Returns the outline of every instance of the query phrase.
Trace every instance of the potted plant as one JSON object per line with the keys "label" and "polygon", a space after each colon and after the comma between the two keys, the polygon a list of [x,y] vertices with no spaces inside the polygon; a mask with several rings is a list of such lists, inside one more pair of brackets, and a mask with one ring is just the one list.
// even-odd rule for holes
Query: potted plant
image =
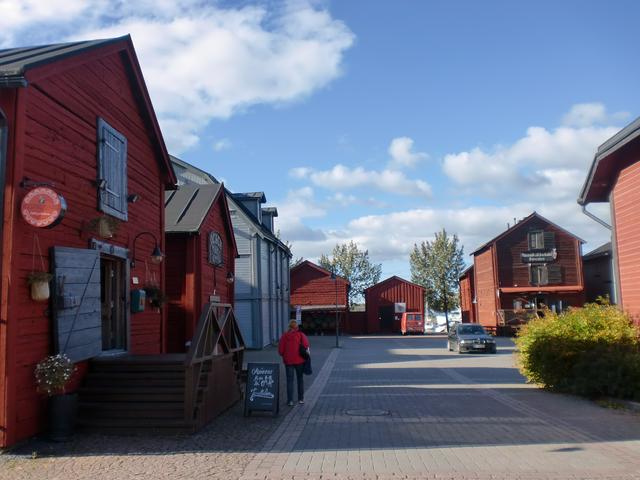
{"label": "potted plant", "polygon": [[117,231],[120,225],[120,221],[113,217],[104,215],[94,218],[88,222],[87,228],[91,231],[96,232],[97,235],[103,238],[112,238]]}
{"label": "potted plant", "polygon": [[38,391],[48,396],[48,415],[49,437],[55,441],[68,441],[72,437],[75,426],[77,406],[77,393],[66,393],[66,386],[76,370],[74,363],[63,353],[46,357],[36,365],[35,375]]}
{"label": "potted plant", "polygon": [[147,300],[148,300],[150,305],[157,308],[161,308],[167,300],[165,293],[161,290],[159,286],[154,284],[149,284],[142,287],[145,291]]}
{"label": "potted plant", "polygon": [[36,271],[30,273],[27,277],[27,282],[30,287],[30,294],[32,299],[36,301],[47,301],[50,297],[50,292],[49,283],[53,277],[50,273],[42,271]]}

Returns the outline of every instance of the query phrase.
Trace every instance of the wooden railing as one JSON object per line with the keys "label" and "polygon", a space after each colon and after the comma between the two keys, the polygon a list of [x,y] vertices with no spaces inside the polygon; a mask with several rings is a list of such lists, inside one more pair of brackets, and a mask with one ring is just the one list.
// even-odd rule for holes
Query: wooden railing
{"label": "wooden railing", "polygon": [[516,310],[510,309],[498,310],[498,325],[504,327],[510,327],[517,328],[521,325],[526,323],[530,320],[532,316],[536,316],[538,312],[538,309],[520,309]]}
{"label": "wooden railing", "polygon": [[200,428],[209,420],[208,407],[214,400],[213,395],[217,364],[221,364],[221,360],[231,360],[238,379],[242,366],[242,357],[245,345],[234,315],[232,304],[208,303],[204,307],[185,359],[185,393],[184,414],[186,423],[194,426],[194,430]]}

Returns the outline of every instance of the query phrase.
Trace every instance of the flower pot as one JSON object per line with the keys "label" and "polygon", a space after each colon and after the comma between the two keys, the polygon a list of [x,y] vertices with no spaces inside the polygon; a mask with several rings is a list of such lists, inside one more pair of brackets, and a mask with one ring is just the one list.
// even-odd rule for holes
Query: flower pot
{"label": "flower pot", "polygon": [[37,281],[32,283],[31,283],[30,287],[31,291],[31,296],[32,300],[37,301],[47,301],[50,297],[50,290],[48,281]]}
{"label": "flower pot", "polygon": [[54,441],[59,442],[66,442],[72,439],[75,427],[77,408],[77,393],[69,393],[71,394],[56,395],[49,397],[48,407],[48,414],[49,438]]}

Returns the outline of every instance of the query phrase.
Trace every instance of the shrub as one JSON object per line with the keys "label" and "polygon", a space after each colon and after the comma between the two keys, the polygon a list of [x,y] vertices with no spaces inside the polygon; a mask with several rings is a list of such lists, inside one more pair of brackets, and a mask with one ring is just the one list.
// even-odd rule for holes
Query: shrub
{"label": "shrub", "polygon": [[35,372],[36,383],[39,391],[49,396],[51,396],[65,393],[65,389],[75,370],[75,366],[71,360],[64,354],[58,354],[46,357],[36,365]]}
{"label": "shrub", "polygon": [[598,396],[611,396],[623,398],[640,399],[640,333],[625,314],[616,307],[600,304],[588,304],[581,308],[575,308],[559,315],[547,310],[544,317],[533,319],[521,329],[516,342],[518,353],[518,367],[529,382],[536,383],[550,389],[593,397]]}

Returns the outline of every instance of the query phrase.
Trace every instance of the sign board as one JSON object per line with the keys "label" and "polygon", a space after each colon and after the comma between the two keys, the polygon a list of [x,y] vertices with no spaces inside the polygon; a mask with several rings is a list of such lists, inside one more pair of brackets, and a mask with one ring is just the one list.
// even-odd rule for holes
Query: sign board
{"label": "sign board", "polygon": [[550,250],[542,251],[530,251],[521,253],[521,259],[523,263],[546,263],[553,262],[557,257],[557,252],[555,248]]}
{"label": "sign board", "polygon": [[39,228],[50,228],[56,225],[62,221],[67,208],[66,202],[63,197],[50,188],[46,187],[38,187],[29,191],[23,199],[21,203],[21,214],[23,218],[29,225]]}
{"label": "sign board", "polygon": [[279,412],[279,389],[280,381],[279,379],[280,367],[279,363],[249,363],[247,370],[247,382],[245,392],[244,416],[248,416],[254,411],[264,411],[271,412],[275,417]]}
{"label": "sign board", "polygon": [[302,322],[301,316],[302,310],[301,311],[301,306],[297,305],[299,306],[296,306],[296,315],[295,319],[299,326]]}
{"label": "sign board", "polygon": [[394,306],[394,313],[405,313],[406,311],[406,303],[404,302],[400,302],[402,303],[395,303]]}

